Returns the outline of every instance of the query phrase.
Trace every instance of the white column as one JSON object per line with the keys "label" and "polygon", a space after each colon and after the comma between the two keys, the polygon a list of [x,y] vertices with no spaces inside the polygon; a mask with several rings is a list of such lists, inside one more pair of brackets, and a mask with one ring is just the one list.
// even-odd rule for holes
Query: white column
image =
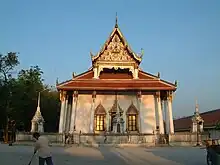
{"label": "white column", "polygon": [[64,129],[63,131],[64,125],[63,126],[64,123],[64,118],[65,104],[65,100],[66,92],[60,92],[61,107],[60,115],[59,128],[59,133],[63,133]]}
{"label": "white column", "polygon": [[93,134],[94,128],[94,112],[95,104],[96,96],[96,92],[94,91],[92,95],[92,103],[91,107],[90,120],[90,130],[89,128],[91,134],[92,132]]}
{"label": "white column", "polygon": [[170,132],[170,127],[169,116],[168,105],[168,101],[166,100],[164,100],[164,107],[165,119],[166,133],[169,134]]}
{"label": "white column", "polygon": [[138,73],[139,71],[137,67],[135,70],[134,68],[134,79],[138,79],[139,77],[138,78]]}
{"label": "white column", "polygon": [[[124,126],[124,130],[123,131],[125,132],[127,128],[127,118],[126,111],[127,113],[126,108],[123,113]],[[109,116],[109,113],[108,114]]]}
{"label": "white column", "polygon": [[164,130],[163,117],[161,106],[161,100],[160,95],[158,92],[159,95],[157,95],[157,111],[159,123],[159,132],[160,134],[164,134]]}
{"label": "white column", "polygon": [[155,111],[155,134],[157,131],[157,125],[159,128],[159,121],[158,116],[159,118],[158,113],[158,103],[157,99],[158,101],[156,94],[154,97]]}
{"label": "white column", "polygon": [[66,94],[65,106],[64,110],[65,108],[64,113],[64,118],[63,131],[66,132],[67,130],[66,131],[67,125],[67,116],[68,106],[68,102],[69,96],[67,95]]}
{"label": "white column", "polygon": [[72,112],[72,107],[71,103],[72,102],[68,103],[67,110],[67,114],[66,121],[67,119],[66,128],[66,132],[69,132],[70,130],[71,114]]}
{"label": "white column", "polygon": [[142,124],[143,120],[142,111],[142,101],[141,97],[142,95],[140,90],[137,94],[138,102],[138,104],[139,108],[138,106],[139,110],[139,115],[138,113],[139,119],[139,132],[142,133],[143,133],[142,130]]}
{"label": "white column", "polygon": [[170,95],[168,98],[168,109],[169,123],[169,133],[173,134],[174,132],[173,116],[172,109],[172,98]]}
{"label": "white column", "polygon": [[74,131],[75,120],[75,116],[76,114],[75,113],[76,109],[77,95],[77,91],[74,91],[73,95],[72,96],[72,108],[71,106],[72,110],[71,116],[70,127],[70,133],[73,133]]}
{"label": "white column", "polygon": [[98,68],[96,67],[93,68],[94,77],[92,78],[98,79]]}

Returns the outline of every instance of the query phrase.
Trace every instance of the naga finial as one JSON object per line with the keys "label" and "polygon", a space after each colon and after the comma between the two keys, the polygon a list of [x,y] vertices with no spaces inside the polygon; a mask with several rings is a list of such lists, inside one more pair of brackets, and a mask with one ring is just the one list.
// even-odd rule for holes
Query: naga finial
{"label": "naga finial", "polygon": [[160,72],[158,72],[157,77],[160,78]]}
{"label": "naga finial", "polygon": [[115,24],[115,28],[118,28],[118,20],[117,11],[116,13],[116,17]]}
{"label": "naga finial", "polygon": [[178,83],[177,79],[176,81],[175,79],[175,85],[177,88]]}
{"label": "naga finial", "polygon": [[74,72],[72,72],[72,77],[73,79],[76,75],[76,73]]}
{"label": "naga finial", "polygon": [[142,58],[144,54],[144,50],[145,49],[141,48],[141,53],[140,58]]}
{"label": "naga finial", "polygon": [[58,77],[56,80],[56,85],[58,85],[59,84]]}
{"label": "naga finial", "polygon": [[91,59],[93,59],[93,54],[91,50],[90,53]]}

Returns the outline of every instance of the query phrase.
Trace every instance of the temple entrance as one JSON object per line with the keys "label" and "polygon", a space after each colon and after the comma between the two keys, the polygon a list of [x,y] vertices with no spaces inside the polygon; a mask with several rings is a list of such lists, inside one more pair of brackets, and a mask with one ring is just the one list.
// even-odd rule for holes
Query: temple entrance
{"label": "temple entrance", "polygon": [[110,120],[109,124],[110,124],[109,128],[111,129],[109,130],[110,132],[119,133],[123,131],[123,128],[120,128],[123,126],[121,125],[123,122],[123,117],[122,119],[123,114],[123,110],[122,109],[119,105],[117,100],[117,96],[112,107],[109,111]]}
{"label": "temple entrance", "polygon": [[115,118],[116,114],[116,112],[113,112],[110,114],[111,118],[110,125],[111,123],[110,127],[110,131],[113,131],[113,119]]}
{"label": "temple entrance", "polygon": [[120,133],[120,124],[118,122],[117,127],[117,133]]}

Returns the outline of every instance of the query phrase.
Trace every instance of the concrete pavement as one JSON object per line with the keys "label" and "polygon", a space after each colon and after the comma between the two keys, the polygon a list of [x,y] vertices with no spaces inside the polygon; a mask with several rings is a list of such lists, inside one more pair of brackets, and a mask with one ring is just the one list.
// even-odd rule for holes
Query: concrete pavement
{"label": "concrete pavement", "polygon": [[[154,148],[132,147],[112,147],[102,146],[98,148],[84,147],[80,147],[75,146],[71,147],[51,147],[53,153],[54,165],[78,165],[108,165],[112,164],[117,165],[136,165],[134,164],[143,165],[167,165],[165,164],[174,165],[206,165],[205,157],[207,152],[203,149],[190,147],[169,147]],[[0,144],[0,165],[26,165],[30,159],[33,152],[33,147],[29,146],[15,146],[9,147],[8,145]],[[37,165],[38,161],[37,157],[34,157],[32,165]]]}

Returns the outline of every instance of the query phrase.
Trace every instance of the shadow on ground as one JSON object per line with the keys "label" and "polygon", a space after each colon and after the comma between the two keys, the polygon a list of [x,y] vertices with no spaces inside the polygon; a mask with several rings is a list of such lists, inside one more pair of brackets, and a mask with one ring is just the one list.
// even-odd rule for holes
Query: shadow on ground
{"label": "shadow on ground", "polygon": [[146,152],[150,152],[157,156],[163,157],[163,158],[174,161],[181,164],[188,165],[206,165],[206,150],[204,149],[199,148],[195,147],[160,147],[162,148],[157,148],[145,149]]}

